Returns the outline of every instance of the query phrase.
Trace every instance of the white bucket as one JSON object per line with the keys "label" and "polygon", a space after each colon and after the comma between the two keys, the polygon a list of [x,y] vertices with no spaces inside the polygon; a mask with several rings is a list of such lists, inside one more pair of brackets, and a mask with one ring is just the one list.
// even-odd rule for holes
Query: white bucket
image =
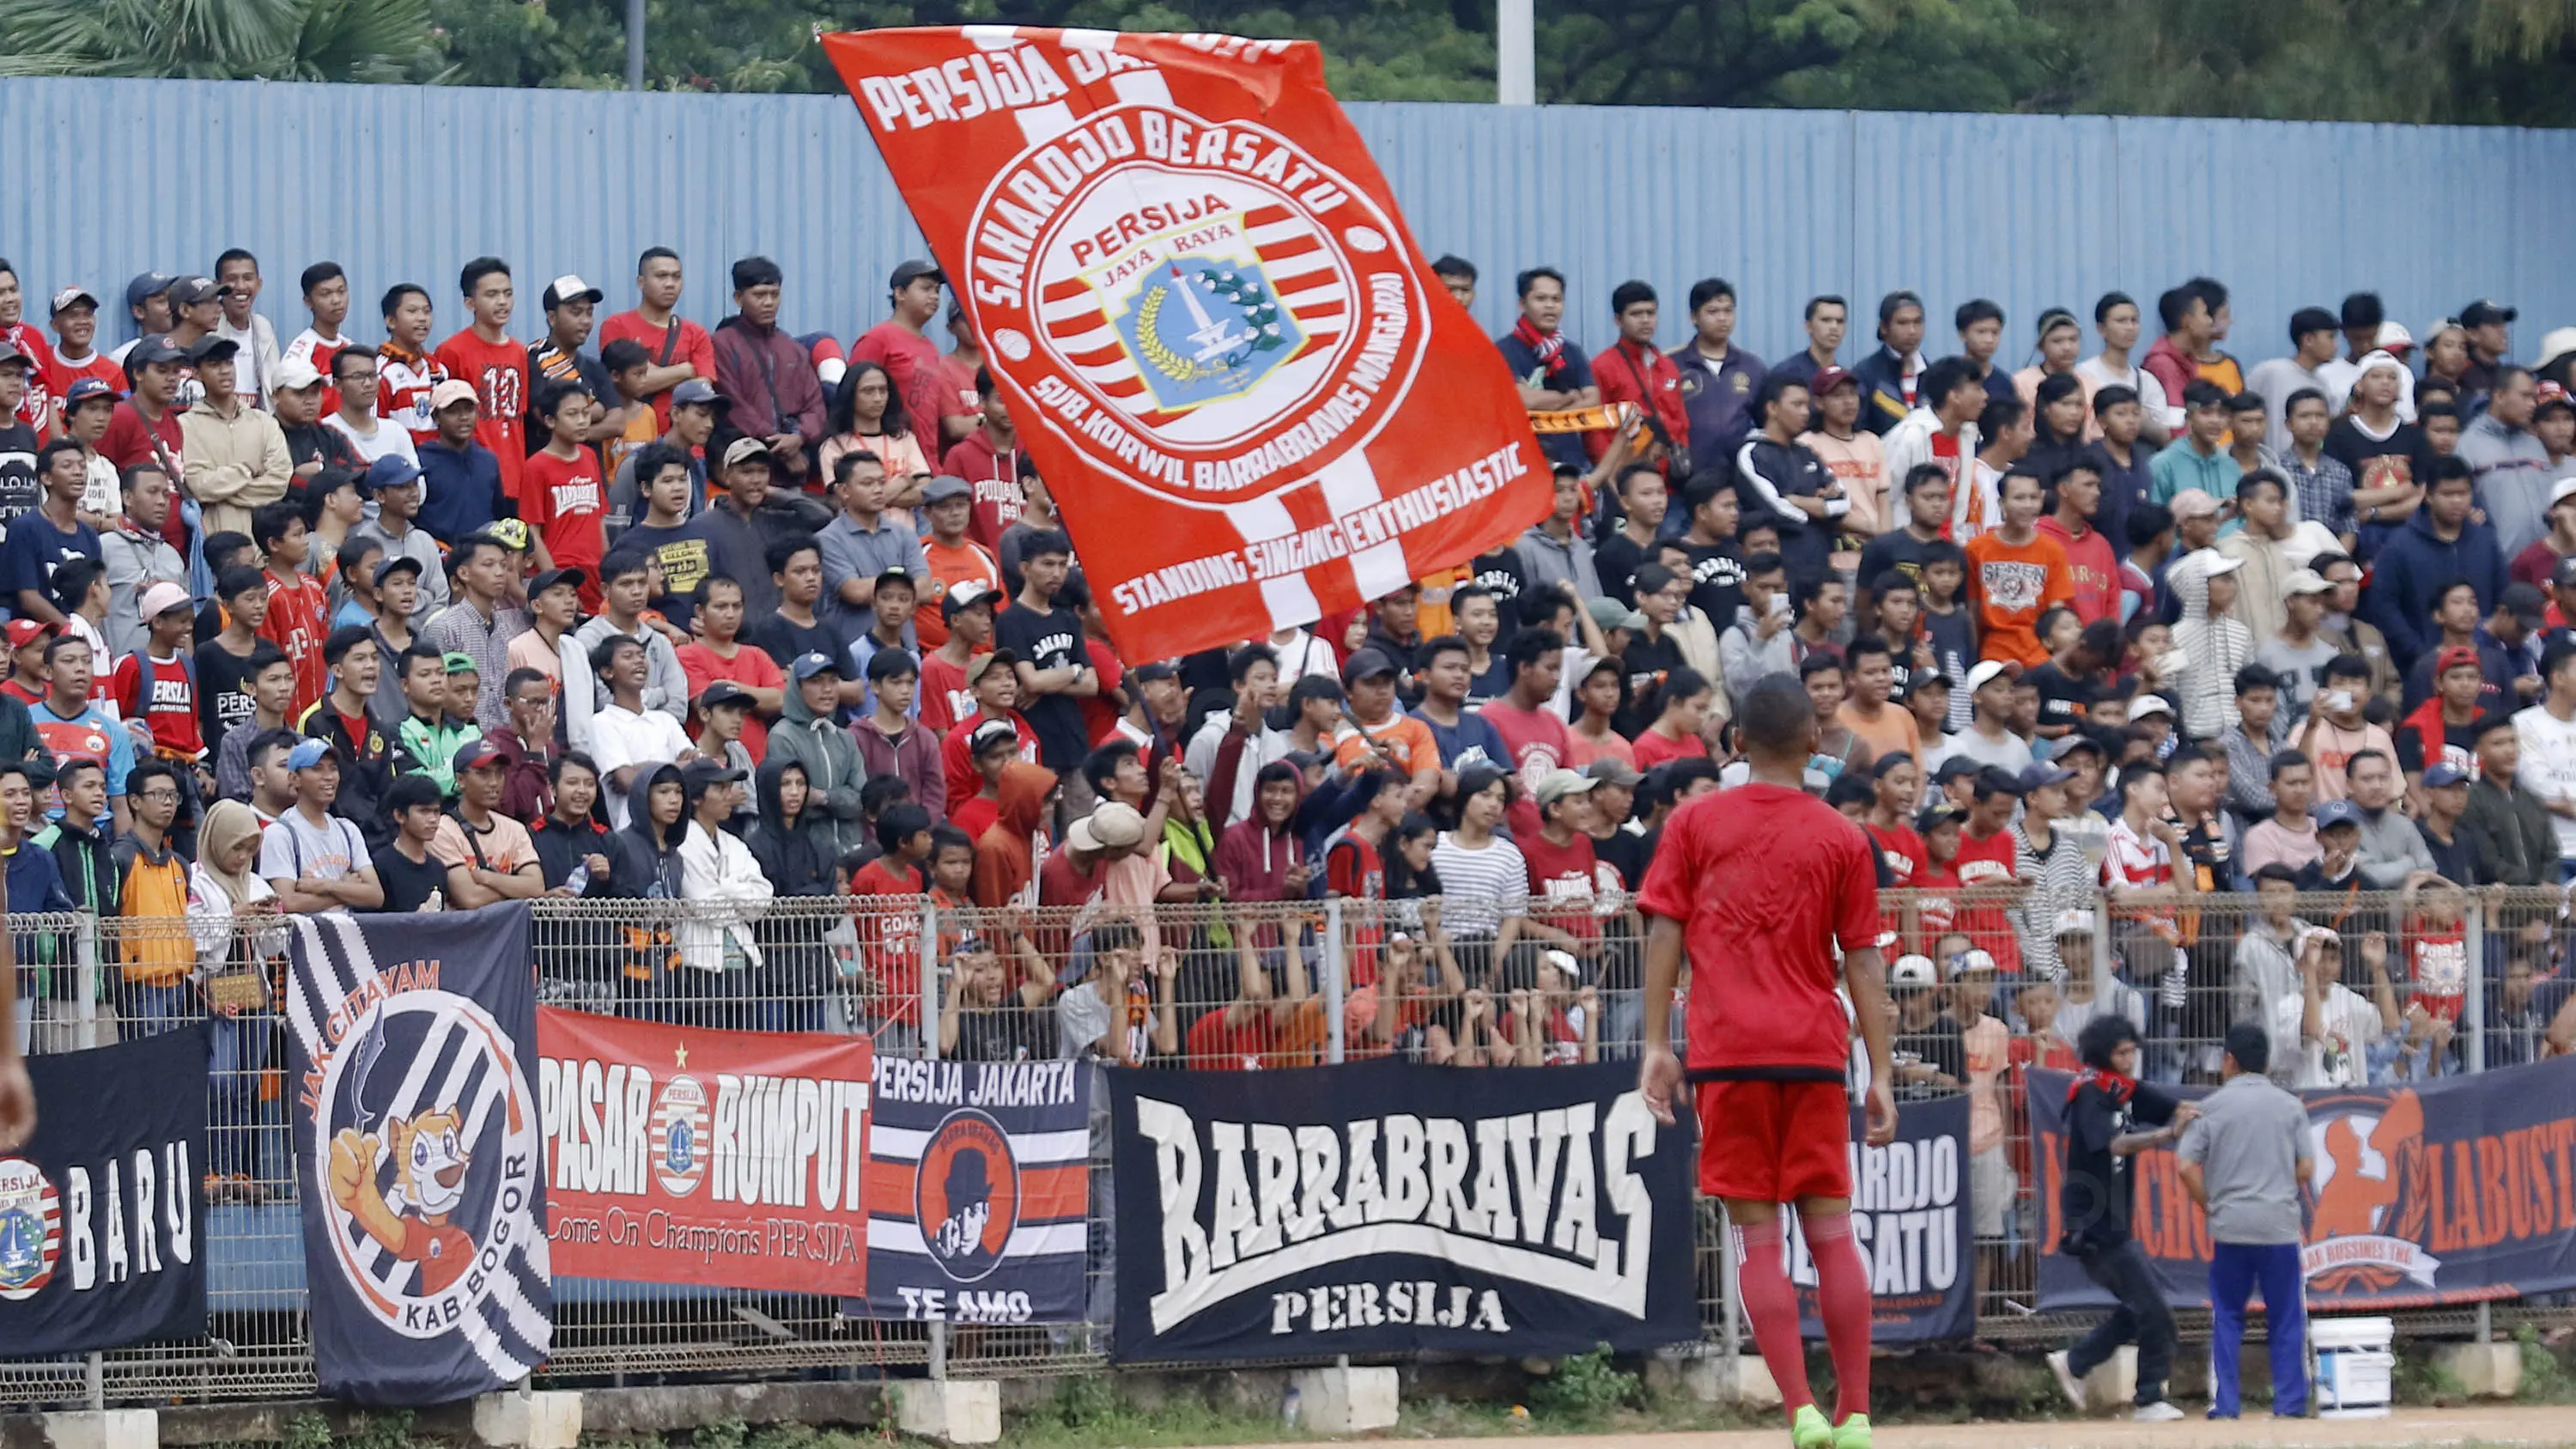
{"label": "white bucket", "polygon": [[2393,1319],[2385,1317],[2310,1318],[2307,1330],[2316,1361],[2316,1405],[2319,1417],[2336,1418],[2387,1417],[2391,1411],[2393,1368]]}

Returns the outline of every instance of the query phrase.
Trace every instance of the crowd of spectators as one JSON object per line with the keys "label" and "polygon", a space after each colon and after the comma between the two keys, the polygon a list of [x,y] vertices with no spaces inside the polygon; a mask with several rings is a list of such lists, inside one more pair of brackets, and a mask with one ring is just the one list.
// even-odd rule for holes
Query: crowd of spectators
{"label": "crowd of spectators", "polygon": [[[1730,783],[1732,713],[1758,679],[1796,675],[1820,723],[1810,782],[1876,842],[1888,896],[1904,1089],[1978,1091],[1982,1153],[2003,1141],[1999,1075],[2054,1064],[2095,1014],[2130,1016],[2161,1079],[2213,1077],[2229,1019],[2266,1022],[2282,1080],[2321,1086],[2456,1069],[2463,1000],[2484,989],[2490,1063],[2561,1049],[2576,1023],[2550,912],[2506,910],[2485,888],[2558,886],[2576,865],[2576,328],[2549,334],[2536,367],[2511,361],[2513,309],[2479,300],[2415,338],[2366,293],[2292,315],[2281,354],[2241,364],[2219,282],[2095,302],[2093,355],[2075,314],[2043,313],[2016,369],[1994,303],[1961,304],[1943,349],[1912,292],[1878,301],[1875,348],[1845,364],[1846,300],[1811,300],[1803,352],[1769,365],[1739,344],[1729,284],[1696,282],[1676,348],[1646,282],[1613,292],[1615,342],[1590,355],[1569,336],[1556,272],[1518,275],[1518,323],[1495,343],[1528,408],[1616,422],[1541,435],[1556,475],[1552,509],[1515,543],[1345,613],[1174,660],[1122,660],[965,315],[927,262],[894,270],[886,315],[851,341],[786,331],[780,269],[755,256],[730,267],[731,313],[711,331],[681,317],[682,261],[659,247],[640,257],[631,311],[570,274],[541,289],[542,329],[517,328],[509,265],[478,257],[443,295],[408,281],[381,292],[381,327],[354,325],[352,279],[325,261],[296,279],[311,325],[282,343],[259,310],[259,261],[227,250],[207,276],[137,276],[118,294],[134,338],[102,351],[98,297],[58,278],[43,329],[0,264],[0,585],[9,657],[0,689],[0,818],[10,910],[87,909],[114,923],[105,1002],[78,1004],[54,945],[29,943],[28,1035],[97,1008],[140,1024],[259,1009],[283,914],[469,908],[513,898],[683,902],[548,938],[599,1006],[745,1026],[856,1029],[969,1057],[1056,1054],[1246,1066],[1313,1060],[1326,1036],[1322,906],[1344,901],[1346,1049],[1474,1066],[1587,1061],[1635,1043],[1640,1016],[1632,891],[1673,808]],[[1477,270],[1447,256],[1433,270],[1472,303]],[[924,1017],[923,962],[956,981]]]}

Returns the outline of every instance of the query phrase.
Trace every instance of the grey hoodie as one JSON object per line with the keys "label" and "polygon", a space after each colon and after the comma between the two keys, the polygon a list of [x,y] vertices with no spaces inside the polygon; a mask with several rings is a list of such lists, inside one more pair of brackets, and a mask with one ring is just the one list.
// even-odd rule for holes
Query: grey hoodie
{"label": "grey hoodie", "polygon": [[1766,642],[1757,637],[1758,616],[1750,604],[1738,606],[1736,622],[1717,641],[1724,686],[1734,713],[1740,714],[1745,697],[1760,679],[1772,673],[1795,673],[1794,628],[1784,626]]}
{"label": "grey hoodie", "polygon": [[2489,413],[2483,413],[2463,429],[2456,453],[2475,470],[2477,496],[2496,532],[2501,555],[2509,562],[2548,532],[2547,510],[2553,472],[2545,447],[2530,429],[2509,427]]}
{"label": "grey hoodie", "polygon": [[869,833],[860,802],[860,793],[868,774],[856,740],[836,719],[816,717],[803,700],[800,686],[791,679],[786,688],[781,721],[770,731],[767,762],[791,760],[803,765],[815,802],[807,808],[818,816],[816,827],[837,860],[866,842]]}
{"label": "grey hoodie", "polygon": [[2234,685],[2234,675],[2252,659],[2255,644],[2250,629],[2233,617],[2210,618],[2208,607],[2210,569],[2223,560],[2216,549],[2201,549],[2185,555],[2167,570],[2166,583],[2181,606],[2181,619],[2172,632],[2174,646],[2187,657],[2176,683],[2183,732],[2195,739],[2215,739],[2238,724]]}

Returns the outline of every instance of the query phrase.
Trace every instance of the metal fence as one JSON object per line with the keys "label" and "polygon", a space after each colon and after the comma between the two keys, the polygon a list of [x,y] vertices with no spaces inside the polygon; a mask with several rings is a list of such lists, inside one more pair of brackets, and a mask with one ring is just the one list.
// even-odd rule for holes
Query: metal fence
{"label": "metal fence", "polygon": [[[1391,1055],[1478,1071],[1635,1056],[1641,1040],[1641,922],[1625,898],[1483,902],[1454,897],[1388,902],[1192,903],[977,912],[884,897],[782,899],[749,914],[673,902],[540,900],[532,927],[540,999],[552,1005],[730,1030],[868,1032],[880,1054],[989,1061],[1073,1056],[1066,997],[1086,992],[1119,1008],[1094,1046],[1152,1069],[1262,1070]],[[2443,892],[2051,899],[2030,890],[1894,893],[1884,900],[1890,959],[1924,956],[1939,982],[1892,992],[1899,1099],[1972,1094],[1971,1156],[1991,1154],[1978,1226],[1978,1334],[1998,1342],[2058,1335],[2082,1320],[2040,1315],[2025,1098],[2029,1069],[2067,1064],[2082,1021],[2116,1011],[2140,1025],[2150,1080],[2214,1082],[2226,1025],[2249,1017],[2272,1025],[2290,1085],[2338,1085],[2482,1070],[2568,1049],[2576,1024],[2567,965],[2576,936],[2558,892]],[[96,1403],[293,1396],[314,1390],[279,1020],[285,932],[84,916],[10,916],[25,1001],[20,1037],[36,1052],[72,1051],[219,1014],[209,1095],[208,1215],[212,1331],[204,1341],[148,1345],[75,1360],[0,1363],[0,1401]],[[558,1278],[551,1381],[581,1385],[667,1375],[1095,1370],[1106,1363],[1109,1267],[1094,1247],[1088,1326],[958,1328],[847,1317],[834,1297]],[[1735,1348],[1717,1213],[1703,1205],[1697,1242],[1705,1352]],[[683,959],[686,932],[723,923],[748,932],[760,964],[709,973]],[[2458,1332],[2486,1319],[2468,1309],[2408,1317],[2410,1332]],[[1096,1201],[1108,1160],[1096,1114],[1092,1169]]]}

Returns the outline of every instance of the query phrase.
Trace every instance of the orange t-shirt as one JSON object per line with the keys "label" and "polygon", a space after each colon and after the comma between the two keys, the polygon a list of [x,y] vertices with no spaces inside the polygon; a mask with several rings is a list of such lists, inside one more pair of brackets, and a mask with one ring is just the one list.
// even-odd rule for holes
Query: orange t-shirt
{"label": "orange t-shirt", "polygon": [[2035,533],[2030,542],[2016,546],[2004,542],[2000,528],[1979,534],[1965,546],[1968,565],[1967,587],[1980,630],[1982,660],[2010,660],[2032,668],[2051,657],[2036,635],[2037,620],[2047,610],[2072,599],[2072,576],[2063,550],[2055,540]]}
{"label": "orange t-shirt", "polygon": [[971,580],[980,581],[992,592],[996,612],[1008,607],[1010,602],[999,563],[992,551],[968,538],[955,548],[942,545],[933,534],[921,540],[930,577],[927,586],[918,591],[919,603],[912,620],[923,653],[942,647],[949,635],[941,604],[947,591],[959,583]]}
{"label": "orange t-shirt", "polygon": [[1385,744],[1396,763],[1411,775],[1439,769],[1441,763],[1437,742],[1424,722],[1399,711],[1380,724],[1365,727],[1368,738],[1364,740],[1359,733],[1345,726],[1335,750],[1335,762],[1345,770],[1359,770],[1375,763],[1378,757],[1369,741]]}

